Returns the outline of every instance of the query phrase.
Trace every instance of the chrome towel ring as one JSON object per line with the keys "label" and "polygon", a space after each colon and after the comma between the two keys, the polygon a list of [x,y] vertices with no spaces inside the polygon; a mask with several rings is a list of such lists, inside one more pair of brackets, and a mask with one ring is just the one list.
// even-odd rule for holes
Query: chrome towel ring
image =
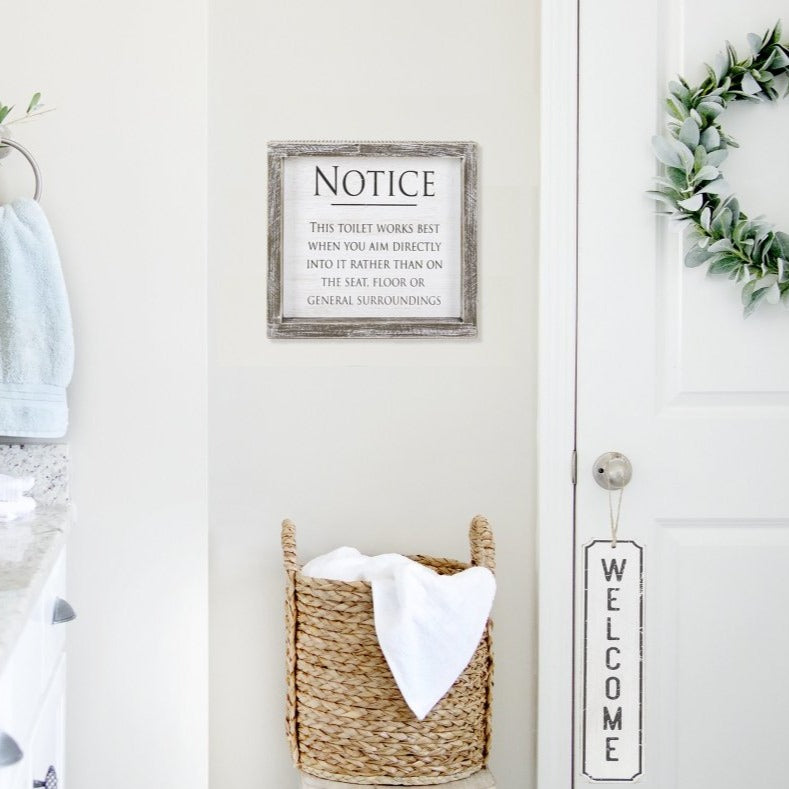
{"label": "chrome towel ring", "polygon": [[9,138],[0,138],[0,145],[6,145],[18,151],[23,155],[31,166],[33,170],[35,178],[35,188],[34,199],[39,202],[42,191],[42,175],[39,166],[29,150],[17,142]]}

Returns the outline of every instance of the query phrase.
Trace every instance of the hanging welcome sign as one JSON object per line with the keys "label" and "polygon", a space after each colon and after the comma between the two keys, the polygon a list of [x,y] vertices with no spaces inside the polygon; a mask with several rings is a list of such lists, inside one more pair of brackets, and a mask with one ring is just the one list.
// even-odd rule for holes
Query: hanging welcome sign
{"label": "hanging welcome sign", "polygon": [[633,541],[619,541],[613,540],[595,540],[584,548],[584,629],[582,750],[583,772],[590,780],[627,782],[636,780],[643,772],[642,710],[643,696],[643,548]]}

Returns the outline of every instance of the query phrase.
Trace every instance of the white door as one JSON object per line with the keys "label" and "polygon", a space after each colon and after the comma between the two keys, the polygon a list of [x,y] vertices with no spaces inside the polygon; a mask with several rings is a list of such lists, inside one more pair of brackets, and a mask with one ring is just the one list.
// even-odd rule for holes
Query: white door
{"label": "white door", "polygon": [[[787,759],[789,695],[789,310],[768,304],[743,320],[739,286],[682,266],[682,237],[645,195],[658,171],[649,140],[664,128],[667,83],[679,73],[696,85],[705,77],[704,67],[729,39],[744,56],[747,32],[763,33],[783,15],[789,38],[789,6],[777,0],[639,0],[581,0],[579,8],[578,299],[576,566],[575,757],[574,786],[584,786],[583,721],[584,608],[583,545],[610,537],[608,495],[592,480],[594,458],[608,449],[624,453],[633,464],[633,477],[623,494],[619,538],[644,546],[643,768],[638,783],[645,789],[769,789],[789,785]],[[737,104],[720,117],[724,129],[741,143],[722,167],[748,216],[764,215],[789,232],[789,99],[773,105]],[[629,747],[613,739],[612,758]],[[606,734],[620,733],[608,720]]]}

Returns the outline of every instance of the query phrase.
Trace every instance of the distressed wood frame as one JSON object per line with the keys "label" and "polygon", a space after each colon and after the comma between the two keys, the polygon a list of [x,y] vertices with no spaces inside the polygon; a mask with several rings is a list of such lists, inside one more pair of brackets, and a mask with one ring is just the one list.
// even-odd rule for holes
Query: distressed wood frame
{"label": "distressed wood frame", "polygon": [[[477,332],[477,147],[475,142],[309,142],[290,141],[268,143],[268,336],[272,338],[384,338],[407,337],[475,337]],[[283,162],[286,157],[311,155],[413,157],[449,157],[462,159],[461,242],[461,314],[459,318],[285,318],[282,313],[283,267],[282,221],[283,217]]]}

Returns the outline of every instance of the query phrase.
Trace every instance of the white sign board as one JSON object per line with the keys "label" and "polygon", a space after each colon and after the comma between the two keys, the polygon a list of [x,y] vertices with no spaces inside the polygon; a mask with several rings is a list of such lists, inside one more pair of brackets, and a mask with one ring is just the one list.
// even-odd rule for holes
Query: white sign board
{"label": "white sign board", "polygon": [[592,781],[634,782],[643,773],[643,548],[632,541],[618,541],[614,547],[610,540],[597,540],[584,547],[584,626],[582,748],[583,773]]}
{"label": "white sign board", "polygon": [[[270,329],[274,325],[273,337],[288,334],[316,336],[362,336],[360,330],[371,330],[376,337],[428,333],[427,328],[451,330],[437,333],[471,333],[468,313],[470,281],[467,257],[470,253],[468,204],[466,190],[469,168],[465,156],[437,152],[430,146],[420,152],[417,144],[377,144],[370,153],[359,143],[358,151],[341,143],[333,154],[332,144],[312,145],[301,152],[296,143],[271,145],[290,146],[272,171],[276,187],[270,198],[277,206],[277,214],[270,217],[276,232],[270,251],[270,276],[276,283],[275,303],[270,306]],[[468,153],[465,148],[448,153]]]}

